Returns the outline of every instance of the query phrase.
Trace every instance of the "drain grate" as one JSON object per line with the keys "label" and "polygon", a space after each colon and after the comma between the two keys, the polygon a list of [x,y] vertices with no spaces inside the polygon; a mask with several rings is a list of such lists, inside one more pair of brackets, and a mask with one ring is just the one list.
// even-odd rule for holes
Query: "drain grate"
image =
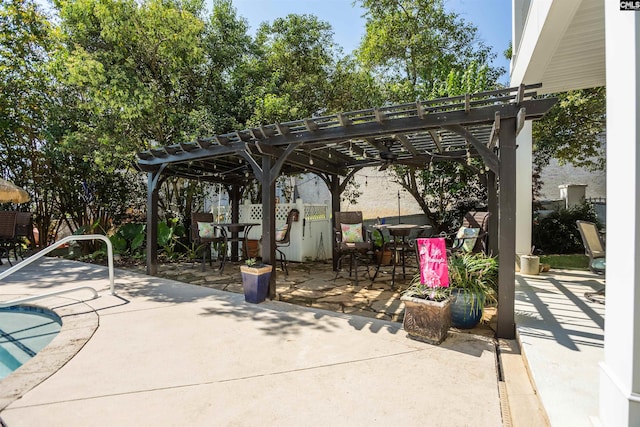
{"label": "drain grate", "polygon": [[501,349],[498,340],[494,339],[494,349],[496,369],[498,391],[500,406],[502,421],[502,425],[505,427],[513,427],[512,419],[508,397],[506,386],[504,379],[504,373],[501,358]]}

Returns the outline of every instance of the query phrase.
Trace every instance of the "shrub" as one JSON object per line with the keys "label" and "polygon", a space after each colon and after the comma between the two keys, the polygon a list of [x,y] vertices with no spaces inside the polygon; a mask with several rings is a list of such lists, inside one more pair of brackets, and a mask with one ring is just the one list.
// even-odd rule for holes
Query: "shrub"
{"label": "shrub", "polygon": [[600,226],[599,222],[595,212],[591,204],[585,202],[570,209],[563,208],[557,209],[545,216],[541,216],[538,212],[534,212],[532,232],[532,243],[535,247],[537,253],[552,254],[575,254],[584,252],[584,247],[576,223],[577,220],[582,220],[594,222]]}

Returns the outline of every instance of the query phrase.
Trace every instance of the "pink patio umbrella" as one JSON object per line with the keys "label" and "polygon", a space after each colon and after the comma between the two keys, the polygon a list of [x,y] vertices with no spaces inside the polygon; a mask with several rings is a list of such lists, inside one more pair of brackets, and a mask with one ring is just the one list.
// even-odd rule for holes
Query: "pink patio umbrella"
{"label": "pink patio umbrella", "polygon": [[5,202],[24,203],[30,200],[29,194],[23,189],[10,182],[0,178],[0,202]]}

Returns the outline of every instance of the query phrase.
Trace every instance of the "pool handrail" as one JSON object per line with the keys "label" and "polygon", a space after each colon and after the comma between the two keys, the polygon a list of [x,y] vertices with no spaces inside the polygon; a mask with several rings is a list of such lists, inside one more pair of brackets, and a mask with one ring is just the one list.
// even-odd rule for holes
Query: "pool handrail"
{"label": "pool handrail", "polygon": [[88,235],[74,235],[68,236],[54,243],[25,259],[19,263],[0,273],[0,280],[1,280],[39,259],[66,243],[79,240],[101,240],[105,242],[107,246],[108,263],[110,287],[110,291],[111,295],[116,295],[114,283],[114,272],[113,247],[109,238],[103,235],[95,234]]}
{"label": "pool handrail", "polygon": [[93,294],[92,300],[98,298],[98,292],[93,288],[89,286],[82,286],[74,288],[61,290],[38,295],[20,298],[0,303],[0,308],[5,308],[33,301],[63,294],[77,291],[82,290],[90,290]]}

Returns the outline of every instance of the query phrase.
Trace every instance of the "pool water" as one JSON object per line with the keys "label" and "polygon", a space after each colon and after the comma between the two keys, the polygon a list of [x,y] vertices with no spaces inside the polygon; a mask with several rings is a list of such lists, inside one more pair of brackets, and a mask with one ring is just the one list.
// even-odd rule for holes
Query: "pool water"
{"label": "pool water", "polygon": [[0,309],[0,381],[34,356],[43,348],[52,341],[61,329],[62,321],[54,312],[34,306],[16,306]]}

